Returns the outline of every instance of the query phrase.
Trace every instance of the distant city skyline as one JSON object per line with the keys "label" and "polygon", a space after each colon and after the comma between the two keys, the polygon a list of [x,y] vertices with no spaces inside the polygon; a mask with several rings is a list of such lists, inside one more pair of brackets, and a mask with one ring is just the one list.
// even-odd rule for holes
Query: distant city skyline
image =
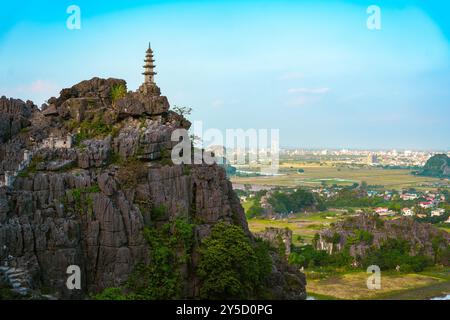
{"label": "distant city skyline", "polygon": [[393,151],[402,152],[408,151],[413,152],[428,152],[433,153],[438,152],[449,153],[450,149],[424,149],[402,148],[366,148],[362,147],[360,148],[338,147],[313,147],[291,146],[281,146],[279,150],[293,150],[298,149],[298,150],[321,151],[325,150],[332,151],[340,151],[344,150],[355,151],[360,151],[383,152],[389,152]]}
{"label": "distant city skyline", "polygon": [[[122,78],[127,81],[129,90],[135,90],[143,82],[142,69],[145,50],[151,40],[157,73],[155,80],[172,105],[194,107],[190,120],[202,120],[206,128],[255,128],[280,129],[280,146],[332,149],[400,149],[445,151],[450,149],[450,42],[449,3],[434,1],[402,0],[369,2],[360,0],[330,1],[154,1],[133,0],[122,2],[80,0],[75,2],[42,0],[22,3],[8,2],[1,5],[0,18],[0,95],[34,101],[39,105],[62,89],[94,76]],[[75,3],[81,10],[81,30],[69,30],[66,26],[67,8]],[[381,9],[381,30],[368,30],[366,23],[368,18],[367,7],[374,4]]]}

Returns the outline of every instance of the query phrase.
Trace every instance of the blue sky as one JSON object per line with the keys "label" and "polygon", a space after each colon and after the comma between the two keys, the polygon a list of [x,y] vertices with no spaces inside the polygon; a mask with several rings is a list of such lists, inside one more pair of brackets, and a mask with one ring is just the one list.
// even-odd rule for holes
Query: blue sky
{"label": "blue sky", "polygon": [[[280,128],[281,146],[341,148],[449,149],[450,88],[450,5],[438,1],[159,1],[29,1],[25,3],[3,3],[0,12],[0,95],[32,100],[39,105],[51,96],[56,96],[61,89],[95,76],[123,78],[127,81],[129,89],[135,90],[142,81],[141,69],[148,40],[152,42],[157,66],[157,83],[172,104],[194,107],[191,120],[202,120],[204,128]],[[67,7],[74,4],[81,8],[81,30],[66,29]],[[381,8],[381,30],[370,30],[366,27],[367,9],[372,4]]]}

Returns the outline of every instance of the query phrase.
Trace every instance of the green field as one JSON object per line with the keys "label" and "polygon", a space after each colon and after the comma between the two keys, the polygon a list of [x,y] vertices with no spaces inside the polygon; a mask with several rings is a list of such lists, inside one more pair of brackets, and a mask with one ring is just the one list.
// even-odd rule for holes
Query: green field
{"label": "green field", "polygon": [[[382,272],[382,288],[378,290],[371,290],[367,289],[366,281],[368,276],[365,272],[359,271],[352,272],[336,270],[329,274],[321,275],[320,271],[306,269],[308,295],[318,299],[393,299],[397,300],[412,299],[427,299],[444,295],[450,293],[450,268],[442,268],[436,267],[420,273],[402,274],[394,272]],[[316,213],[301,213],[289,218],[278,220],[256,219],[248,219],[248,224],[251,231],[256,232],[263,231],[266,227],[287,228],[293,230],[293,245],[310,244],[314,236],[320,229],[329,227],[330,224],[346,217],[339,211],[329,211]],[[302,241],[298,240],[299,235]]]}
{"label": "green field", "polygon": [[[382,288],[378,290],[368,290],[366,284],[367,274],[361,271],[349,272],[342,272],[338,270],[324,276],[317,271],[306,270],[308,295],[318,299],[393,299],[397,300],[410,299],[427,299],[450,293],[450,268],[442,268],[436,267],[420,273],[404,274],[399,274],[395,272],[388,272],[382,273]],[[329,211],[318,213],[298,214],[294,217],[280,220],[248,219],[249,228],[253,232],[263,231],[267,227],[288,228],[293,231],[293,243],[297,245],[310,243],[315,233],[321,229],[327,227],[332,223],[344,217],[338,212]],[[297,241],[300,235],[303,241]]]}
{"label": "green field", "polygon": [[[436,178],[432,178],[416,176],[412,175],[410,170],[395,169],[395,170],[372,167],[353,167],[335,166],[331,164],[326,164],[321,166],[317,164],[293,163],[282,163],[280,166],[280,172],[284,175],[274,176],[236,177],[231,177],[232,183],[245,184],[292,187],[299,186],[318,186],[324,183],[330,185],[334,184],[341,185],[350,185],[354,183],[360,183],[363,181],[370,185],[383,186],[387,189],[405,189],[411,187],[419,189],[433,189],[433,184],[445,181]],[[300,168],[304,169],[304,173],[296,172]]]}
{"label": "green field", "polygon": [[[272,220],[252,218],[247,220],[249,227],[252,232],[256,232],[263,231],[266,227],[285,228],[287,227],[293,231],[293,244],[310,243],[316,233],[321,229],[329,227],[331,223],[335,222],[342,218],[339,212],[331,211],[326,211],[324,212],[316,213],[298,214],[293,218],[288,218],[280,220]],[[298,236],[299,236],[304,240],[303,242],[299,241]]]}
{"label": "green field", "polygon": [[369,290],[366,283],[368,274],[362,271],[354,272],[337,273],[326,277],[317,279],[317,275],[313,272],[306,272],[307,278],[307,291],[309,295],[318,299],[365,299],[407,300],[426,299],[441,296],[450,293],[450,268],[437,267],[421,273],[401,274],[394,272],[381,272],[381,288],[378,290]]}
{"label": "green field", "polygon": [[[382,288],[378,290],[369,290],[366,285],[367,273],[360,271],[353,272],[336,270],[324,276],[317,270],[306,270],[308,294],[317,299],[427,299],[450,293],[450,268],[435,268],[421,273],[401,274],[394,272],[382,272]],[[391,170],[373,167],[353,167],[335,166],[330,163],[323,165],[291,162],[280,165],[280,176],[237,177],[232,178],[232,183],[243,184],[288,187],[303,186],[317,187],[323,184],[330,185],[349,185],[363,181],[372,186],[381,186],[385,189],[406,189],[411,187],[421,190],[433,190],[436,183],[449,183],[439,179],[414,176],[409,170]],[[285,228],[291,229],[293,233],[293,244],[298,245],[310,243],[317,232],[324,228],[328,228],[330,224],[348,216],[343,210],[331,209],[325,212],[299,213],[284,219],[273,220],[254,218],[248,220],[249,229],[253,232],[259,232],[268,227]],[[243,207],[247,211],[254,201],[251,200],[243,203]],[[442,226],[441,229],[450,232],[450,227]],[[303,169],[304,173],[297,173],[299,167]]]}

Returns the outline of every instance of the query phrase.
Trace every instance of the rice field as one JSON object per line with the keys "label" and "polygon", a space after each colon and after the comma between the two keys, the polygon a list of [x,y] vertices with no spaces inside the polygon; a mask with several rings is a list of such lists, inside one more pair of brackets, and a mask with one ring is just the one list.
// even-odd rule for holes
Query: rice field
{"label": "rice field", "polygon": [[[340,185],[350,185],[354,183],[360,183],[364,180],[368,185],[377,186],[382,186],[386,189],[395,189],[399,190],[411,187],[419,189],[432,189],[434,183],[444,182],[437,178],[422,177],[412,175],[410,170],[398,169],[385,169],[374,167],[339,167],[329,164],[321,166],[317,164],[284,163],[280,165],[280,172],[284,175],[272,176],[240,177],[231,177],[232,183],[242,184],[293,187],[300,186],[308,186],[312,187],[324,184],[331,185],[335,184]],[[303,169],[303,173],[298,172],[299,167]]]}
{"label": "rice field", "polygon": [[445,279],[431,275],[425,274],[407,274],[381,273],[381,289],[367,289],[367,279],[369,274],[362,272],[352,272],[344,274],[335,275],[325,279],[311,279],[311,274],[307,274],[307,292],[312,296],[316,295],[323,298],[334,299],[356,300],[367,299],[393,299],[397,300],[404,299],[427,299],[444,294],[450,290],[450,282]]}

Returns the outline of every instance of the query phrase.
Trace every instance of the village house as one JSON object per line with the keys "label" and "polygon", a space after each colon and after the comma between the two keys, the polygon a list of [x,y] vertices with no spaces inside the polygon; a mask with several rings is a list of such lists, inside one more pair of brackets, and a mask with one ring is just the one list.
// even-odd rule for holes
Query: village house
{"label": "village house", "polygon": [[53,135],[51,135],[47,138],[43,140],[42,145],[43,148],[56,149],[67,148],[72,148],[73,142],[73,137],[70,133],[65,137],[56,137]]}
{"label": "village house", "polygon": [[443,215],[444,213],[445,215],[445,209],[441,208],[438,208],[432,211],[431,212],[431,216],[434,217],[438,217]]}
{"label": "village house", "polygon": [[418,195],[417,194],[405,193],[406,194],[401,194],[400,197],[402,200],[407,201],[414,200],[418,198]]}
{"label": "village house", "polygon": [[424,202],[420,202],[419,205],[420,207],[425,209],[429,209],[433,207],[433,202],[429,201],[422,201]]}
{"label": "village house", "polygon": [[401,211],[403,216],[414,216],[414,212],[412,208],[403,208]]}
{"label": "village house", "polygon": [[375,213],[376,213],[381,216],[393,215],[394,213],[394,212],[389,210],[388,208],[379,207],[375,209]]}

